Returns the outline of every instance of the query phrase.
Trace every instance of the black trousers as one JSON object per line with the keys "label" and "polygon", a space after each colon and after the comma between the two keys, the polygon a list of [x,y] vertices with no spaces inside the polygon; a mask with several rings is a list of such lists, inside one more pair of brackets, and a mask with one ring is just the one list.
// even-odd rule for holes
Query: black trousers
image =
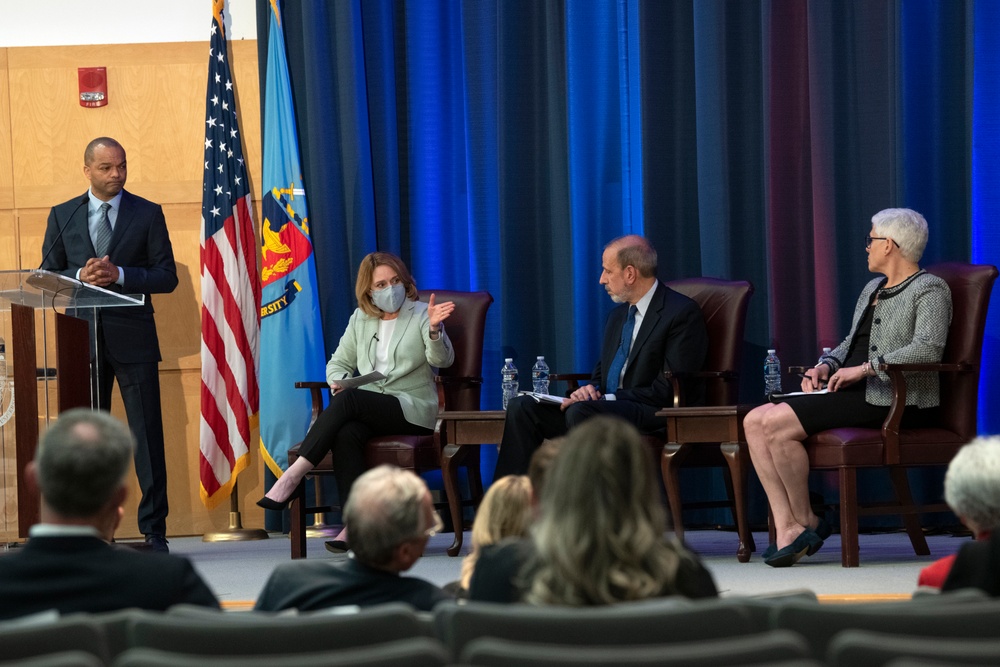
{"label": "black trousers", "polygon": [[128,424],[136,440],[134,458],[135,468],[141,492],[137,513],[138,529],[145,535],[165,535],[168,511],[167,478],[158,368],[158,362],[126,363],[115,360],[108,351],[98,327],[96,351],[98,376],[94,378],[94,387],[99,409],[110,412],[113,384],[117,380],[124,404]]}
{"label": "black trousers", "polygon": [[329,405],[319,416],[304,438],[300,451],[301,456],[316,465],[332,450],[334,475],[337,482],[341,505],[345,505],[354,482],[366,470],[365,449],[367,441],[374,437],[384,435],[423,435],[433,433],[431,429],[408,422],[396,397],[362,389],[345,389],[334,395]]}
{"label": "black trousers", "polygon": [[611,401],[599,400],[578,402],[570,405],[564,413],[557,404],[539,403],[529,396],[519,396],[509,401],[494,479],[499,479],[504,476],[526,474],[532,455],[545,439],[563,435],[578,424],[593,416],[602,414],[616,416],[632,423],[643,433],[652,433],[665,427],[665,419],[655,417],[657,408],[633,401]]}

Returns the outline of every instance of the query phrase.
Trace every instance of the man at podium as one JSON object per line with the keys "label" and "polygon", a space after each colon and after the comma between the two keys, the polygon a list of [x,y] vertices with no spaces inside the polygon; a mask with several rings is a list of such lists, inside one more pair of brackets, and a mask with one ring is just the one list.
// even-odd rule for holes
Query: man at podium
{"label": "man at podium", "polygon": [[119,142],[106,136],[92,140],[85,149],[83,173],[90,182],[89,191],[51,209],[43,243],[41,268],[75,278],[83,282],[126,294],[145,294],[143,306],[107,308],[97,312],[96,338],[91,347],[98,370],[92,387],[102,410],[110,411],[113,382],[117,378],[130,428],[137,439],[134,461],[142,495],[138,508],[138,526],[151,550],[168,552],[165,536],[168,510],[166,472],[158,368],[161,359],[150,294],[172,292],[178,283],[172,250],[161,206],[123,190],[127,176],[126,152]]}

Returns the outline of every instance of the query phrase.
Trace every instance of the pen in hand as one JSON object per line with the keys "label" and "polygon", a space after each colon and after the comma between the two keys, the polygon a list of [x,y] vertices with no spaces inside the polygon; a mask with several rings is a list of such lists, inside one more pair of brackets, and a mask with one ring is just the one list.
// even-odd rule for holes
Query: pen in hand
{"label": "pen in hand", "polygon": [[[813,380],[813,383],[816,389],[824,389],[828,386],[826,382],[817,382]],[[803,373],[797,373],[798,376],[803,379],[808,379],[812,380],[807,374]]]}

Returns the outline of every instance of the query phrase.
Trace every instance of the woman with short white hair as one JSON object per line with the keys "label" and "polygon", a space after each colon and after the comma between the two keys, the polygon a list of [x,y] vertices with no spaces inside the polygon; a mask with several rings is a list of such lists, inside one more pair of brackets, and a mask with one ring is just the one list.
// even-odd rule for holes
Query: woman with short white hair
{"label": "woman with short white hair", "polygon": [[[871,231],[865,236],[868,270],[883,275],[867,283],[856,304],[850,333],[838,347],[821,357],[815,367],[806,372],[800,387],[807,395],[781,398],[750,411],[743,422],[751,458],[768,498],[774,520],[777,541],[763,553],[766,565],[785,568],[816,552],[832,529],[811,510],[808,487],[809,459],[802,442],[812,434],[838,427],[880,428],[887,415],[893,395],[888,375],[878,369],[881,363],[935,363],[942,359],[952,312],[951,292],[946,282],[917,266],[928,240],[927,222],[920,214],[909,209],[887,209],[873,215]],[[902,425],[912,427],[933,423],[939,400],[938,373],[906,373],[906,404]]]}

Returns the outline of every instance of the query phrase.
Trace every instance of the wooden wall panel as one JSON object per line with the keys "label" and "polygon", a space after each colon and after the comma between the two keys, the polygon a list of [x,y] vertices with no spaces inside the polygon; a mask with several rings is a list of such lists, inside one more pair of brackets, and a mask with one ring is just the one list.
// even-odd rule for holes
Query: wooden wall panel
{"label": "wooden wall panel", "polygon": [[[179,286],[172,294],[153,296],[163,361],[160,372],[167,455],[170,510],[167,532],[171,535],[199,534],[229,526],[228,501],[209,513],[199,501],[200,355],[200,237],[205,105],[208,42],[0,49],[0,122],[0,146],[0,235],[17,243],[0,244],[0,269],[38,267],[49,207],[85,192],[88,184],[82,172],[83,150],[92,137],[107,135],[118,139],[126,149],[129,169],[126,189],[163,205],[178,268]],[[229,44],[239,108],[243,144],[254,192],[255,208],[259,215],[260,127],[256,41],[242,41]],[[246,527],[262,526],[263,512],[252,503],[263,493],[262,468],[256,445],[252,449],[253,465],[240,476],[240,505]],[[77,67],[107,66],[109,105],[92,110],[79,106]],[[138,536],[135,518],[138,490],[135,480],[119,536]],[[120,418],[126,417],[116,390],[113,412]]]}
{"label": "wooden wall panel", "polygon": [[0,49],[0,210],[10,209],[14,208],[11,144],[12,137],[7,128],[11,128],[10,119],[10,104],[8,78],[7,49]]}

